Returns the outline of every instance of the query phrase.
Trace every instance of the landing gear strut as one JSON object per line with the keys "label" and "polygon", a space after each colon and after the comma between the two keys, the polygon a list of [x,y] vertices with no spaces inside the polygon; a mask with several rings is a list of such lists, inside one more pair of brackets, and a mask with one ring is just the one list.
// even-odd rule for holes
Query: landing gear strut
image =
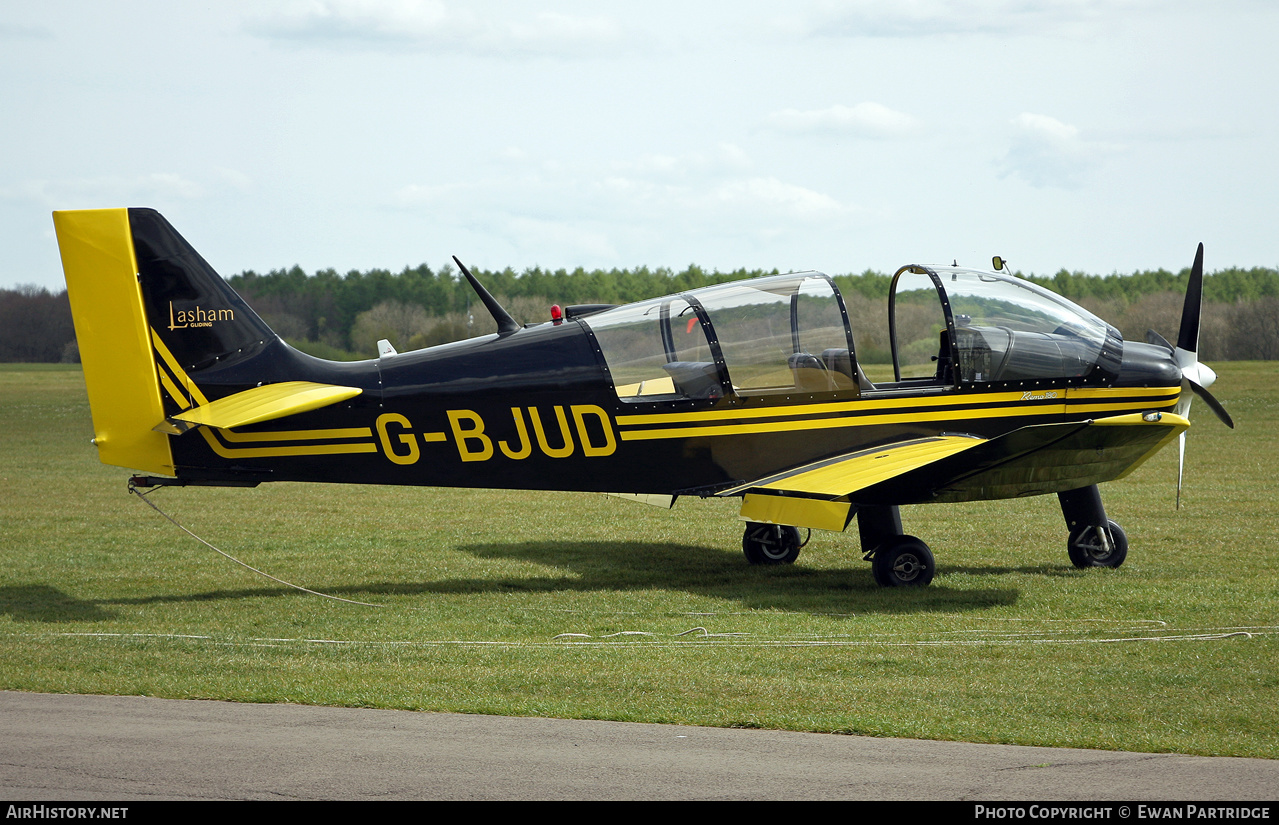
{"label": "landing gear strut", "polygon": [[1075,567],[1083,569],[1093,567],[1119,567],[1126,558],[1128,547],[1126,535],[1120,525],[1106,516],[1097,486],[1092,486],[1058,494],[1064,516],[1069,532],[1067,547],[1068,554]]}

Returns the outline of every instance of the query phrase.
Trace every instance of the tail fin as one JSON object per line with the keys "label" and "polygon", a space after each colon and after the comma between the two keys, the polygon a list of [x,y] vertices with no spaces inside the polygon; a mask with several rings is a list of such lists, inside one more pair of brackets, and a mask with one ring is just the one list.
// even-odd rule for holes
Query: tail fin
{"label": "tail fin", "polygon": [[128,209],[128,216],[140,287],[150,327],[185,371],[200,370],[216,364],[221,366],[250,358],[276,339],[267,325],[159,213],[150,209]]}
{"label": "tail fin", "polygon": [[[156,473],[175,474],[168,436],[151,429],[167,417],[159,381],[216,365],[230,365],[252,357],[276,339],[270,329],[158,212],[147,208],[54,212],[54,219],[90,401],[99,456],[104,463]],[[166,367],[158,371],[157,357]]]}

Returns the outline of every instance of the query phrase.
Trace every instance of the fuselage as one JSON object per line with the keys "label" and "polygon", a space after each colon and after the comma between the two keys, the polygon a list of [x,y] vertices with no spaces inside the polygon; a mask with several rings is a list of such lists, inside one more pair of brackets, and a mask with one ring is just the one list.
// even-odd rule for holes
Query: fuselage
{"label": "fuselage", "polygon": [[[955,298],[943,294],[941,320],[923,333],[941,341],[934,357],[912,371],[900,322],[894,336],[895,380],[871,383],[857,366],[843,298],[825,276],[803,272],[756,286],[757,296],[712,288],[581,317],[363,362],[339,363],[310,358],[276,338],[188,374],[176,356],[158,358],[173,410],[193,402],[179,388],[196,385],[208,401],[273,381],[302,380],[358,387],[362,394],[341,404],[235,431],[204,428],[171,439],[177,476],[192,479],[318,481],[686,495],[706,495],[795,466],[884,444],[947,433],[993,439],[1025,427],[1172,409],[1181,393],[1180,375],[1170,353],[1156,346],[1123,342],[1105,325],[1090,361],[1088,342],[1077,333],[999,332],[1008,342],[1007,363],[1027,353],[1007,378],[976,372],[992,360],[984,344],[967,352],[955,346],[990,329],[953,310]],[[1126,457],[1076,476],[1067,471],[980,497],[1049,493],[1106,480],[1129,469]],[[651,317],[632,329],[627,319]]]}

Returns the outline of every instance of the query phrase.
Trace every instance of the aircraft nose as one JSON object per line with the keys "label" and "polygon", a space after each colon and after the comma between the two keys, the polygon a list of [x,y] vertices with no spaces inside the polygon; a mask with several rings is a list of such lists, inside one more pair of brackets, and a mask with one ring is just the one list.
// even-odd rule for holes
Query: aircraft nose
{"label": "aircraft nose", "polygon": [[1116,383],[1120,386],[1180,386],[1183,372],[1175,359],[1172,351],[1161,346],[1125,340],[1119,376]]}

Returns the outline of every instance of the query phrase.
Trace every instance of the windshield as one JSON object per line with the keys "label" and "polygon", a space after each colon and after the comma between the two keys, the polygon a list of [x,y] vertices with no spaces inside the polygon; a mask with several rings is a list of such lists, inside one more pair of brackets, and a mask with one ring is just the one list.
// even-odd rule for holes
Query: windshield
{"label": "windshield", "polygon": [[[924,353],[932,352],[931,360],[948,368],[951,333],[957,362],[957,375],[943,375],[939,366],[935,378],[944,382],[980,382],[1085,377],[1099,369],[1110,376],[1117,374],[1122,343],[1118,332],[1088,311],[1039,286],[1007,275],[947,267],[913,267],[902,270],[894,287],[894,347],[900,365],[899,378],[911,377],[907,367],[919,361]],[[932,307],[925,313],[919,307]]]}

